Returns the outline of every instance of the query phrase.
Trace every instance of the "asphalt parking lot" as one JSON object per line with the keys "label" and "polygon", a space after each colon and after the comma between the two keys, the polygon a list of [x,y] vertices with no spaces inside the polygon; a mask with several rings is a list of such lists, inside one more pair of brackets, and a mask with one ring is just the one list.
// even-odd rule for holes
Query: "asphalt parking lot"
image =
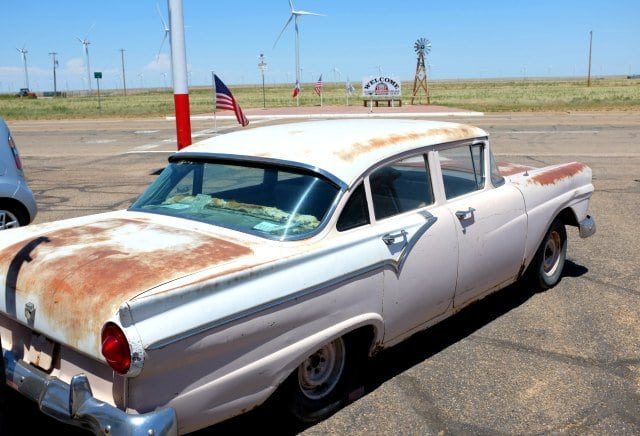
{"label": "asphalt parking lot", "polygon": [[[569,229],[568,261],[561,284],[540,294],[523,285],[512,286],[472,306],[452,318],[375,357],[366,370],[364,396],[317,425],[302,429],[285,424],[268,407],[202,432],[239,433],[260,430],[287,434],[302,431],[312,434],[530,434],[553,433],[580,434],[640,434],[640,229],[637,216],[640,211],[640,112],[610,113],[502,114],[467,119],[451,119],[485,128],[490,134],[497,159],[538,166],[578,160],[593,168],[595,190],[590,209],[599,229],[594,237],[580,241],[576,229]],[[40,205],[37,223],[124,208],[151,182],[173,148],[173,123],[162,120],[9,122],[20,149],[27,177]],[[31,404],[12,393],[0,400],[0,434],[22,433],[27,422],[31,430],[54,432],[66,429],[39,415]],[[211,122],[199,121],[192,126],[200,139],[213,135]],[[222,124],[222,129],[236,129],[232,124]]]}

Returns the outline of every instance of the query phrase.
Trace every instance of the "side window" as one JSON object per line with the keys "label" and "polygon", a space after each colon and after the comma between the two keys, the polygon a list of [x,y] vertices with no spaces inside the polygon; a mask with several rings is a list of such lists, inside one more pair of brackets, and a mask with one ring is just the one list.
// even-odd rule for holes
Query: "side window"
{"label": "side window", "polygon": [[446,198],[448,199],[469,193],[484,188],[485,180],[483,161],[484,159],[484,145],[466,145],[438,151],[438,154],[442,172]]}
{"label": "side window", "polygon": [[501,174],[499,170],[493,155],[494,154],[490,153],[490,169],[491,173],[490,175],[493,186],[496,187],[502,186],[505,182],[504,178]]}
{"label": "side window", "polygon": [[434,202],[432,187],[425,156],[420,155],[392,163],[377,170],[369,176],[373,205],[376,219],[381,219],[426,206]]}
{"label": "side window", "polygon": [[364,187],[365,186],[361,183],[352,193],[343,210],[338,220],[336,227],[338,231],[344,231],[361,226],[365,225],[370,223],[367,202]]}

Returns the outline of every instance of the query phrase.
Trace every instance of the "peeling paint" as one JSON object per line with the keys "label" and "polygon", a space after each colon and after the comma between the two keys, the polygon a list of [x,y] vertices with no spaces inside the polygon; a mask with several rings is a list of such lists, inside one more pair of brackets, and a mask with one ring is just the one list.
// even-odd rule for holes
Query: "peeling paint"
{"label": "peeling paint", "polygon": [[584,164],[577,162],[573,162],[541,170],[531,177],[529,183],[537,184],[542,186],[554,184],[562,180],[567,179],[583,171],[587,168]]}
{"label": "peeling paint", "polygon": [[20,316],[21,308],[14,307],[16,295],[37,303],[35,329],[43,317],[50,326],[56,326],[56,331],[46,331],[49,336],[61,339],[73,347],[94,354],[99,348],[99,337],[102,326],[117,310],[122,303],[145,291],[161,284],[253,253],[250,248],[194,231],[157,224],[143,220],[121,219],[108,219],[81,226],[50,231],[37,238],[20,242],[8,247],[0,252],[0,272],[4,277],[5,302],[14,301],[13,307],[6,303],[7,312],[15,317]]}
{"label": "peeling paint", "polygon": [[535,169],[535,167],[524,165],[507,162],[497,162],[496,164],[501,175],[505,177],[521,173]]}
{"label": "peeling paint", "polygon": [[446,138],[441,142],[449,142],[457,140],[476,137],[477,135],[477,129],[464,125],[458,125],[454,127],[447,127],[435,128],[421,132],[412,132],[401,134],[392,134],[387,136],[371,139],[366,142],[356,142],[349,148],[338,151],[336,154],[340,159],[347,161],[352,161],[362,154],[368,153],[374,150],[387,147],[404,142],[416,141],[428,137],[442,136]]}

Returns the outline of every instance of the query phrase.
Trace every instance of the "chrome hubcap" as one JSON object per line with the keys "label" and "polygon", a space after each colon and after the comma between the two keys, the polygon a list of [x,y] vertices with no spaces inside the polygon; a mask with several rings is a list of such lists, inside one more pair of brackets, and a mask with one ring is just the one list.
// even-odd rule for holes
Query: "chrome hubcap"
{"label": "chrome hubcap", "polygon": [[549,236],[546,242],[544,250],[543,259],[543,270],[546,275],[552,276],[556,271],[558,267],[559,263],[562,244],[560,236],[557,231],[552,231]]}
{"label": "chrome hubcap", "polygon": [[339,381],[344,369],[345,359],[345,346],[342,338],[338,338],[320,349],[306,359],[298,368],[298,379],[301,392],[308,398],[314,400],[321,399],[333,390]]}
{"label": "chrome hubcap", "polygon": [[20,227],[19,221],[15,215],[10,212],[6,210],[0,210],[0,230]]}

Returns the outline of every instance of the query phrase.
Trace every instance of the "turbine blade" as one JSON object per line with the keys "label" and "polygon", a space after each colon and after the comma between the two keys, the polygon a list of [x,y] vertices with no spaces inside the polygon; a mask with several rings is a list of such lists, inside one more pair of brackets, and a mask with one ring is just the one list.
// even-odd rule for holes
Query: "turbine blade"
{"label": "turbine blade", "polygon": [[76,38],[82,45],[84,42],[80,37],[76,37]]}
{"label": "turbine blade", "polygon": [[322,14],[314,13],[306,11],[295,11],[294,13],[297,15],[303,15],[320,16],[326,16],[328,15]]}
{"label": "turbine blade", "polygon": [[87,39],[90,33],[95,26],[95,22],[94,22],[89,29],[86,34],[85,39]]}
{"label": "turbine blade", "polygon": [[282,29],[275,42],[274,43],[273,47],[275,48],[279,40],[289,24],[290,24],[294,17],[294,15],[292,14],[287,21]]}
{"label": "turbine blade", "polygon": [[160,8],[158,4],[156,4],[156,8],[161,21],[163,26],[163,30],[167,31],[168,27],[161,13]]}
{"label": "turbine blade", "polygon": [[160,55],[165,42],[167,38],[167,32],[165,32],[165,33],[160,46],[157,57],[156,62],[159,62]]}
{"label": "turbine blade", "polygon": [[289,0],[290,9],[293,14],[294,11],[294,6],[292,0]]}

